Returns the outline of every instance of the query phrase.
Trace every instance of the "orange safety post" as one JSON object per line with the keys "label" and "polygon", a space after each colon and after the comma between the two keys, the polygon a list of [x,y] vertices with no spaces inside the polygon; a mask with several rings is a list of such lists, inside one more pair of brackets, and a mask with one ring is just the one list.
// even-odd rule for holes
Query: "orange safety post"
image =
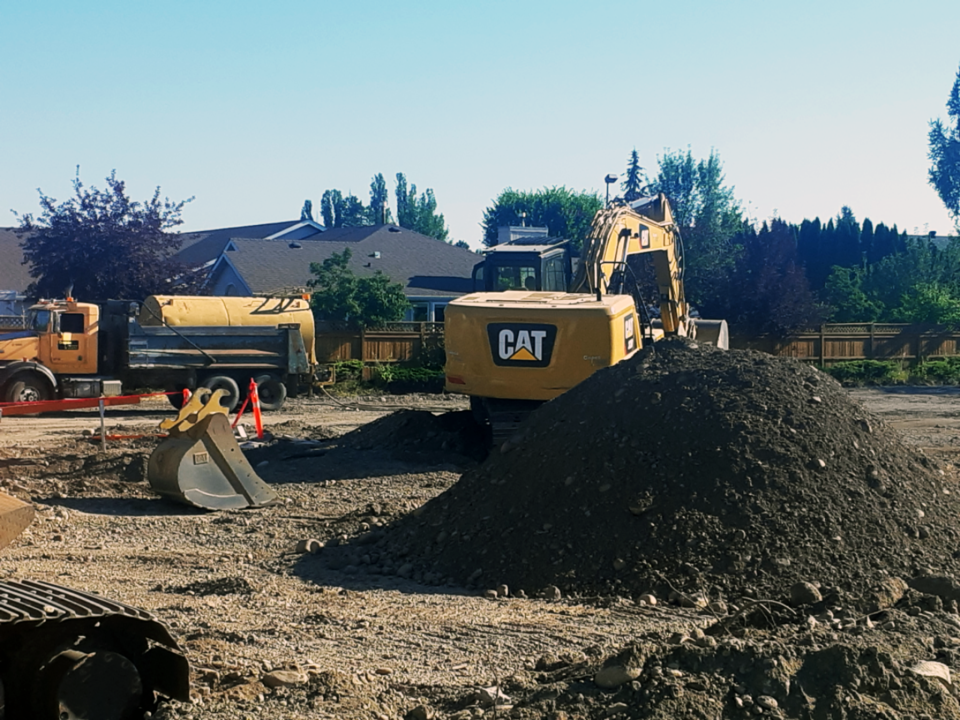
{"label": "orange safety post", "polygon": [[252,407],[258,439],[263,440],[263,429],[261,412],[257,387],[255,380],[251,378],[249,389],[249,395]]}

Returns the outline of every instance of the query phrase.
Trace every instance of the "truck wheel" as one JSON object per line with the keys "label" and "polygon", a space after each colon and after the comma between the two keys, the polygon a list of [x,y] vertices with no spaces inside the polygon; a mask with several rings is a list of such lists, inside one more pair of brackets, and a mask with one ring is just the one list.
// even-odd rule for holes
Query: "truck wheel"
{"label": "truck wheel", "polygon": [[17,374],[6,383],[3,396],[5,402],[31,402],[49,400],[53,398],[52,388],[47,380],[38,374],[30,372]]}
{"label": "truck wheel", "polygon": [[237,406],[240,396],[240,391],[237,382],[228,376],[218,375],[207,377],[199,385],[213,391],[220,389],[225,391],[225,395],[221,398],[221,405],[226,408],[228,412],[232,412]]}
{"label": "truck wheel", "polygon": [[257,389],[261,409],[267,411],[275,411],[280,409],[283,405],[287,397],[287,388],[279,379],[271,375],[262,375],[255,378]]}

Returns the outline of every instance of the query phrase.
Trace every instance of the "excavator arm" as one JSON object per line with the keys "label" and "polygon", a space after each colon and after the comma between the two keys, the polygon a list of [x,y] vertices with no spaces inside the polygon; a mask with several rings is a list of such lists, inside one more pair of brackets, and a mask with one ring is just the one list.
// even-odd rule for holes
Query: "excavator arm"
{"label": "excavator arm", "polygon": [[619,294],[623,292],[621,285],[629,255],[648,253],[652,255],[659,293],[662,325],[666,334],[688,335],[689,309],[684,297],[683,284],[682,251],[679,238],[667,197],[662,193],[640,207],[644,214],[624,205],[609,207],[597,212],[583,251],[583,256],[569,291],[602,295],[610,293]]}

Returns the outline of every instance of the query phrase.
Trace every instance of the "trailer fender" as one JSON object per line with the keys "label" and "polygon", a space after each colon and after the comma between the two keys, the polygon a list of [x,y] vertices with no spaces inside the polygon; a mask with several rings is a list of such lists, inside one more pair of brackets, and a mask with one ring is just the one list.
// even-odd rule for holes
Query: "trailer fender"
{"label": "trailer fender", "polygon": [[27,361],[17,361],[0,367],[0,389],[2,389],[13,376],[22,372],[35,372],[46,378],[54,389],[58,387],[58,383],[55,375],[50,369],[39,363]]}

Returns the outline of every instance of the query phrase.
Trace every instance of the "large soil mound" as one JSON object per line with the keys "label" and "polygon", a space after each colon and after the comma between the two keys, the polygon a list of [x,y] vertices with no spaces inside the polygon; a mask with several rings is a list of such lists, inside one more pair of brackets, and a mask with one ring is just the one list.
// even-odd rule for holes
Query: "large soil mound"
{"label": "large soil mound", "polygon": [[779,598],[796,581],[808,581],[864,596],[867,589],[885,574],[911,576],[925,569],[952,574],[956,568],[958,502],[952,484],[934,464],[852,400],[829,376],[799,362],[749,351],[724,351],[683,340],[663,341],[616,366],[602,371],[534,413],[505,447],[402,523],[389,543],[399,562],[410,562],[419,573],[485,588],[503,584],[532,593],[554,584],[567,594],[635,595],[652,589],[725,596],[755,591]]}

